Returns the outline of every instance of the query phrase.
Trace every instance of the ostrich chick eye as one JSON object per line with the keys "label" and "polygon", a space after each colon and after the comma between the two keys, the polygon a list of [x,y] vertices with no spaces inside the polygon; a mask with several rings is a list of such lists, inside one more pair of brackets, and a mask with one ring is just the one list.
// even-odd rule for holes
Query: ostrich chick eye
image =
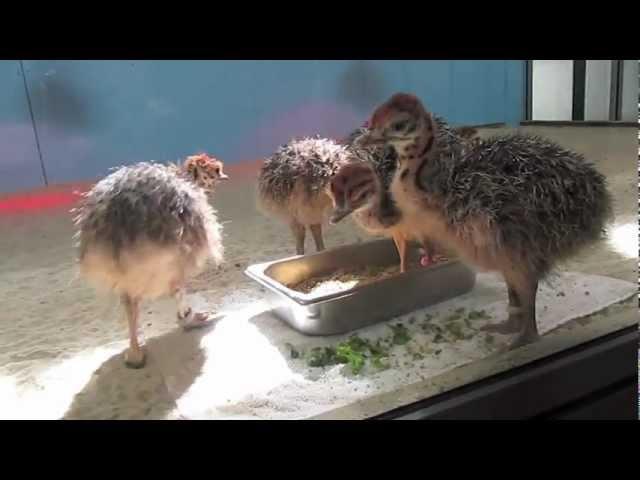
{"label": "ostrich chick eye", "polygon": [[400,121],[395,123],[392,127],[394,131],[402,131],[406,127],[407,123],[406,119],[405,121]]}

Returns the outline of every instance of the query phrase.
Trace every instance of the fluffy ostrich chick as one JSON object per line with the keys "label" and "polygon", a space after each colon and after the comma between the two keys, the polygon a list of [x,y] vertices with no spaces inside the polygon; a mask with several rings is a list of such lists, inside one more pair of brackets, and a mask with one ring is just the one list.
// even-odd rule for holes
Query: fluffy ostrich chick
{"label": "fluffy ostrich chick", "polygon": [[311,230],[317,251],[325,250],[322,232],[322,226],[327,223],[333,204],[328,192],[330,180],[340,165],[348,161],[348,152],[346,148],[332,140],[323,138],[306,138],[293,140],[281,147],[270,157],[264,161],[258,178],[258,208],[266,214],[272,215],[289,225],[296,242],[296,254],[303,255],[305,251],[306,229]]}
{"label": "fluffy ostrich chick", "polygon": [[[428,266],[433,262],[433,242],[423,235],[416,235],[417,229],[403,221],[401,213],[392,198],[389,189],[395,173],[397,164],[397,155],[392,146],[374,145],[365,146],[361,143],[361,139],[366,139],[371,132],[366,124],[348,137],[347,143],[354,158],[352,162],[342,166],[332,179],[330,189],[335,209],[330,221],[335,224],[351,214],[358,225],[370,234],[375,235],[392,236],[400,258],[400,272],[406,272],[407,241],[416,239],[422,246],[421,265]],[[439,127],[437,140],[445,149],[452,150],[452,145],[460,148],[460,154],[471,146],[477,134],[475,128],[465,126],[452,129],[442,118],[436,117]]]}
{"label": "fluffy ostrich chick", "polygon": [[94,286],[119,294],[128,322],[130,346],[125,355],[125,362],[130,368],[144,367],[146,355],[137,337],[140,301],[171,295],[176,298],[178,305],[178,318],[185,328],[208,324],[208,315],[202,312],[194,312],[186,303],[184,286],[187,279],[199,273],[210,258],[217,265],[223,261],[221,229],[214,210],[207,201],[207,195],[220,180],[228,178],[224,173],[222,162],[203,154],[188,157],[181,165],[168,165],[145,163],[119,168],[95,185],[84,197],[75,211],[80,271]]}
{"label": "fluffy ostrich chick", "polygon": [[[391,199],[388,191],[397,163],[396,155],[394,149],[375,145],[369,146],[361,145],[360,140],[369,136],[369,130],[366,125],[349,134],[345,142],[351,155],[350,162],[343,164],[332,178],[329,189],[334,208],[329,222],[336,224],[351,215],[357,225],[369,234],[376,236],[385,236],[393,238],[400,260],[400,272],[406,272],[407,244],[411,234],[399,224],[400,213]],[[426,253],[425,258],[429,258],[430,246],[422,241]],[[386,215],[382,216],[379,210],[384,210]]]}
{"label": "fluffy ostrich chick", "polygon": [[499,136],[481,141],[467,151],[443,149],[437,139],[438,124],[416,96],[398,93],[377,108],[370,121],[371,133],[365,143],[392,145],[398,156],[398,166],[390,187],[391,195],[405,222],[413,226],[417,234],[430,235],[440,244],[449,246],[464,260],[480,269],[500,272],[508,285],[509,317],[505,323],[486,328],[504,334],[515,334],[511,348],[523,345],[538,338],[535,307],[538,284],[558,262],[575,253],[578,249],[602,238],[605,225],[612,215],[611,200],[604,177],[580,155],[543,138],[522,134]]}

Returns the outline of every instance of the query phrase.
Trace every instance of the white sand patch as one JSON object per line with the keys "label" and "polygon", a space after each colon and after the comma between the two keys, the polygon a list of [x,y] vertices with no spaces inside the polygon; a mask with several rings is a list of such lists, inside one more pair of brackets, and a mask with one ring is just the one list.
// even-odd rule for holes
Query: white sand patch
{"label": "white sand patch", "polygon": [[637,258],[638,254],[638,236],[639,232],[637,219],[633,222],[625,223],[614,226],[610,228],[609,237],[609,241],[616,252],[628,258]]}
{"label": "white sand patch", "polygon": [[[509,336],[493,335],[489,344],[486,333],[477,331],[482,325],[506,320],[506,289],[503,282],[494,274],[479,274],[477,288],[464,296],[358,331],[359,336],[373,340],[389,335],[389,323],[403,325],[410,331],[411,341],[405,345],[396,345],[391,351],[392,368],[381,372],[368,365],[357,377],[344,365],[322,368],[309,368],[303,359],[291,359],[288,342],[304,352],[312,347],[335,345],[349,336],[310,337],[299,334],[272,315],[266,302],[255,301],[245,308],[230,312],[212,328],[199,333],[199,352],[195,357],[189,347],[190,342],[177,342],[170,351],[158,357],[158,367],[164,374],[169,392],[173,397],[182,416],[195,419],[236,418],[286,419],[307,418],[421,381],[488,356],[507,344]],[[552,285],[542,285],[538,295],[538,318],[540,333],[544,334],[574,318],[588,315],[634,294],[637,286],[627,282],[599,276],[565,273],[555,279]],[[473,320],[473,326],[466,330],[470,338],[435,342],[433,332],[425,332],[421,326],[427,313],[433,317],[429,322],[446,330],[448,316],[461,307],[470,310],[486,310],[492,320]]]}
{"label": "white sand patch", "polygon": [[[109,322],[107,329],[123,339],[81,349],[82,341],[71,336],[74,347],[46,346],[41,339],[17,355],[6,349],[4,358],[14,358],[0,367],[0,418],[52,419],[57,418],[125,419],[130,418],[253,419],[293,419],[308,418],[361,402],[378,394],[394,391],[491,355],[508,342],[509,337],[494,335],[491,344],[479,328],[488,321],[497,322],[506,320],[506,288],[496,275],[480,273],[475,290],[463,296],[356,332],[359,336],[373,340],[390,335],[389,324],[403,324],[410,332],[411,342],[391,348],[390,369],[379,372],[369,364],[355,377],[346,365],[311,369],[303,358],[291,359],[288,344],[304,352],[314,347],[335,345],[349,336],[307,337],[294,331],[271,313],[272,305],[257,288],[234,288],[219,299],[198,293],[188,296],[194,306],[216,311],[222,318],[208,328],[186,332],[176,326],[174,301],[164,300],[145,308],[146,318],[153,319],[153,327],[162,328],[154,336],[147,335],[148,362],[144,369],[132,370],[124,367],[122,354],[127,345],[124,327],[120,322]],[[574,318],[590,314],[633,295],[638,288],[632,283],[600,276],[566,273],[540,288],[537,305],[539,329],[544,334]],[[468,338],[435,342],[434,332],[421,329],[427,314],[433,317],[428,323],[446,329],[448,316],[459,308],[487,311],[492,320],[474,320]],[[84,332],[101,332],[105,319],[97,319],[84,326]],[[104,305],[100,304],[92,312],[104,314]]]}

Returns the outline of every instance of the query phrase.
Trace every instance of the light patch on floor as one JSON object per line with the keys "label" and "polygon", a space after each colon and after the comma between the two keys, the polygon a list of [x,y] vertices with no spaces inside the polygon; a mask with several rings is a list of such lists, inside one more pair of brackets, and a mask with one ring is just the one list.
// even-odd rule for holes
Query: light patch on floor
{"label": "light patch on floor", "polygon": [[82,352],[70,358],[54,364],[49,368],[36,375],[32,384],[22,387],[18,386],[13,379],[6,377],[0,378],[0,419],[28,419],[32,420],[47,419],[54,419],[63,417],[71,404],[75,395],[88,383],[94,373],[105,360],[122,350],[122,344],[102,347]]}
{"label": "light patch on floor", "polygon": [[609,237],[609,241],[614,250],[621,255],[623,255],[628,258],[638,258],[638,223],[637,222],[620,224],[616,225],[610,229]]}
{"label": "light patch on floor", "polygon": [[238,400],[252,394],[259,394],[298,377],[289,367],[280,350],[259,329],[250,319],[268,309],[267,305],[259,302],[249,307],[226,313],[216,326],[214,332],[203,335],[200,346],[206,354],[206,358],[199,374],[185,393],[176,399],[179,408],[192,411],[218,407]]}

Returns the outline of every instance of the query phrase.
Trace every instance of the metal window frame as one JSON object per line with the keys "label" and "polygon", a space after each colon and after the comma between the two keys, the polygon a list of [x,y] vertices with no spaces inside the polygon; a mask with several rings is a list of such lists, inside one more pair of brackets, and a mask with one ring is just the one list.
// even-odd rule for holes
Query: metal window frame
{"label": "metal window frame", "polygon": [[623,86],[624,60],[611,60],[611,78],[610,99],[609,120],[614,121],[619,121],[622,117],[622,100]]}
{"label": "metal window frame", "polygon": [[524,96],[524,121],[532,121],[532,112],[533,90],[533,60],[526,60],[524,63],[524,67],[525,71],[524,78],[525,83],[524,88],[525,95]]}
{"label": "metal window frame", "polygon": [[[572,60],[573,64],[572,94],[572,122],[585,120],[586,66],[586,60]],[[525,91],[524,100],[525,121],[532,121],[533,91],[533,60],[528,60],[524,62],[525,74],[525,83],[524,87]]]}
{"label": "metal window frame", "polygon": [[[564,123],[583,122],[587,121],[584,119],[586,104],[586,60],[573,60],[573,70],[572,95],[573,99],[572,108],[572,120],[568,121]],[[609,122],[620,122],[622,118],[622,101],[624,74],[624,60],[611,60],[611,82],[610,91]],[[524,63],[524,117],[523,122],[532,122],[533,90],[533,60],[526,60]]]}
{"label": "metal window frame", "polygon": [[376,416],[371,419],[396,420],[472,419],[478,420],[535,419],[583,419],[638,420],[637,394],[638,390],[638,326],[631,326],[528,364],[401,408]]}
{"label": "metal window frame", "polygon": [[573,100],[572,115],[572,121],[585,121],[585,107],[586,99],[585,95],[586,91],[586,60],[573,60],[573,81],[572,90],[573,88],[572,96]]}

